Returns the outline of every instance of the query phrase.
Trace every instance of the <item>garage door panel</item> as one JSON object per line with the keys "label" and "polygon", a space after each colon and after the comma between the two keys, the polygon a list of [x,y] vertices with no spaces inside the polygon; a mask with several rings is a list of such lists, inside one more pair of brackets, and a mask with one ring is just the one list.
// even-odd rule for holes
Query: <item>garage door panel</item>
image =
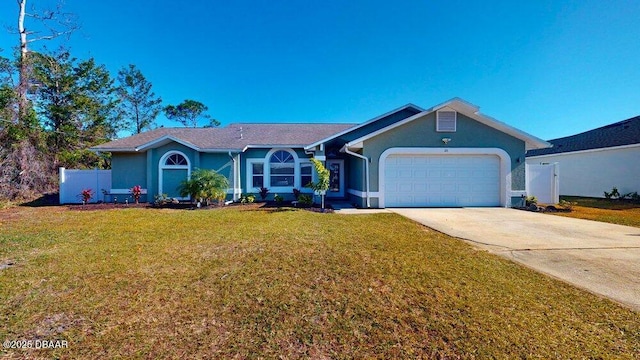
{"label": "garage door panel", "polygon": [[498,206],[500,202],[500,161],[497,156],[491,155],[390,155],[385,161],[385,207],[430,207],[475,206]]}

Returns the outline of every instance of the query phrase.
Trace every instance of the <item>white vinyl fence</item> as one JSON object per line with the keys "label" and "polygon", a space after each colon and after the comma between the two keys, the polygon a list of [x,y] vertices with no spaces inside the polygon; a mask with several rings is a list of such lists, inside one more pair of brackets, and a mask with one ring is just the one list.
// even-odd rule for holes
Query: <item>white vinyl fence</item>
{"label": "white vinyl fence", "polygon": [[548,164],[526,164],[526,190],[527,196],[535,196],[539,203],[548,204],[557,204],[559,201],[559,167],[558,163],[552,163]]}
{"label": "white vinyl fence", "polygon": [[61,167],[59,170],[59,190],[60,204],[78,203],[82,203],[81,192],[86,189],[92,189],[93,195],[89,202],[95,202],[104,200],[103,197],[102,189],[109,191],[111,188],[111,170],[71,170]]}

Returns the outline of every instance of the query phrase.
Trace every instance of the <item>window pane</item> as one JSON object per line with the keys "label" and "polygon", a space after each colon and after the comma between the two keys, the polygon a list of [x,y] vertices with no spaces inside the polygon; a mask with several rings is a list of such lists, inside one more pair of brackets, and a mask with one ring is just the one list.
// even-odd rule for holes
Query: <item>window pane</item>
{"label": "window pane", "polygon": [[287,175],[294,174],[294,168],[291,166],[284,167],[278,166],[273,166],[272,164],[271,169],[271,174],[275,174],[280,175],[280,174]]}
{"label": "window pane", "polygon": [[312,172],[312,166],[308,164],[302,164],[301,167],[301,174],[308,175],[310,175]]}
{"label": "window pane", "polygon": [[264,174],[264,164],[260,163],[253,163],[252,166],[252,172],[254,175],[263,174]]}
{"label": "window pane", "polygon": [[260,188],[263,187],[264,184],[263,177],[262,175],[256,175],[258,176],[253,176],[252,186],[256,188]]}
{"label": "window pane", "polygon": [[271,176],[270,178],[271,182],[271,186],[284,187],[289,187],[294,185],[294,176]]}
{"label": "window pane", "polygon": [[167,159],[166,158],[165,165],[187,165],[187,161],[186,160],[182,155],[178,154],[172,154]]}
{"label": "window pane", "polygon": [[271,157],[270,162],[273,163],[293,163],[294,159],[292,155],[288,152],[283,150],[279,150],[274,153]]}
{"label": "window pane", "polygon": [[302,187],[306,187],[311,181],[312,183],[312,176],[308,175],[304,175],[302,176],[301,177],[301,185]]}

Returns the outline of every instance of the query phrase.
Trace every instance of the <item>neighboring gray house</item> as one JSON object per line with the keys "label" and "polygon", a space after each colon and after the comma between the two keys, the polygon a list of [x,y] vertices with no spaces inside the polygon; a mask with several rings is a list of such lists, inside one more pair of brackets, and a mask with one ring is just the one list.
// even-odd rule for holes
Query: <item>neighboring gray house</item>
{"label": "neighboring gray house", "polygon": [[294,189],[311,192],[303,186],[316,177],[309,159],[313,157],[324,162],[331,173],[331,185],[326,197],[347,200],[363,207],[508,206],[521,200],[525,187],[525,154],[527,150],[549,147],[548,143],[480,113],[478,107],[456,98],[426,110],[410,104],[360,124],[234,124],[221,128],[162,128],[96,146],[91,150],[112,153],[112,186],[117,190],[127,189],[139,184],[147,189],[149,194],[167,194],[172,197],[178,197],[176,188],[181,181],[189,177],[193,168],[209,168],[225,175],[230,181],[229,198],[236,200],[243,193],[257,193],[260,187],[267,187],[272,197],[275,193],[291,198]]}
{"label": "neighboring gray house", "polygon": [[640,115],[629,119],[571,136],[550,140],[551,148],[531,150],[527,152],[526,164],[559,163],[559,186],[561,195],[594,197],[604,197],[604,191],[610,191],[615,185],[621,194],[640,192]]}

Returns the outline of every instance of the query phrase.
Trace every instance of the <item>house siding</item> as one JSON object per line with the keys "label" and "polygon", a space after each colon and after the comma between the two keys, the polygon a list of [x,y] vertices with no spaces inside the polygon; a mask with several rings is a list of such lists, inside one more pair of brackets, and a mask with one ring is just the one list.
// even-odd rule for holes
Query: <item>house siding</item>
{"label": "house siding", "polygon": [[384,128],[390,125],[417,114],[421,111],[411,108],[407,108],[384,117],[378,120],[342,135],[336,139],[337,142],[343,144],[366,135]]}
{"label": "house siding", "polygon": [[117,189],[129,189],[136,185],[139,185],[144,188],[147,186],[146,158],[146,154],[142,153],[113,153],[111,162],[112,180],[112,188]]}
{"label": "house siding", "polygon": [[[420,118],[364,141],[364,155],[372,160],[369,167],[370,177],[370,191],[379,191],[379,162],[381,154],[387,149],[397,147],[470,148],[498,148],[507,152],[511,159],[511,190],[525,190],[525,164],[523,160],[525,152],[525,144],[522,140],[518,139],[463,115],[458,112],[456,132],[436,132],[435,111]],[[443,137],[452,138],[451,142],[445,146],[442,141]]]}
{"label": "house siding", "polygon": [[[228,153],[200,153],[200,164],[199,168],[204,169],[209,169],[214,170],[218,173],[224,176],[228,179],[230,187],[233,188],[233,162]],[[232,154],[234,156],[236,155]]]}

